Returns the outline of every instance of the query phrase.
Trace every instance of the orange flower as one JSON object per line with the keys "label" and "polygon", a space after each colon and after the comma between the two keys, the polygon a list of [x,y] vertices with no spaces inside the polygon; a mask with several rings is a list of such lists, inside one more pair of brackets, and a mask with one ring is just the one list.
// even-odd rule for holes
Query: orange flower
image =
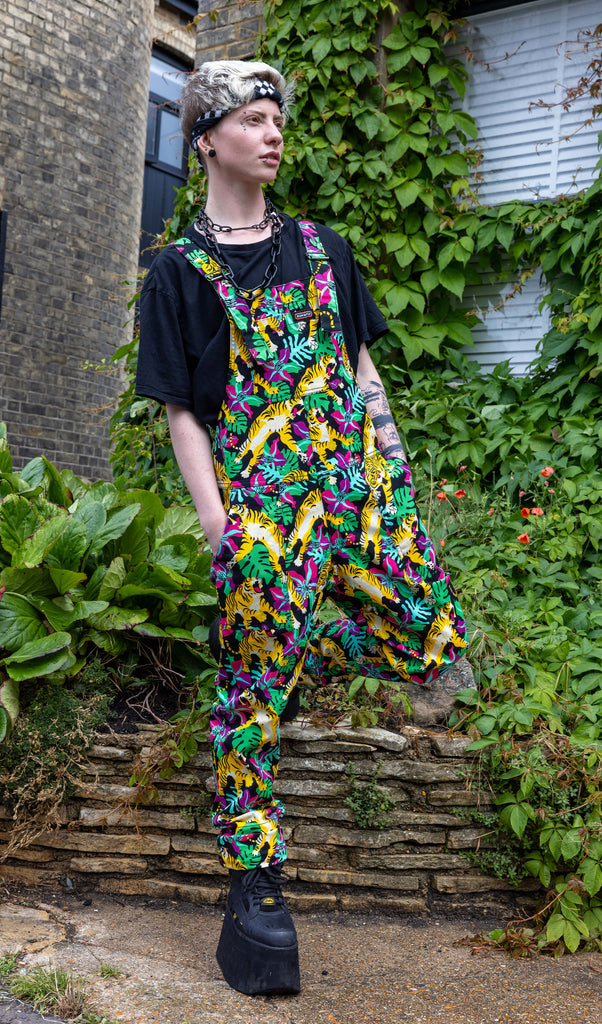
{"label": "orange flower", "polygon": [[445,541],[442,537],[440,540],[440,545],[442,548],[445,547]]}
{"label": "orange flower", "polygon": [[546,466],[541,470],[541,474],[544,478],[548,478],[554,473],[554,469],[550,466]]}
{"label": "orange flower", "polygon": [[530,510],[529,509],[525,507],[521,509],[521,516],[524,518],[528,518],[530,514]]}
{"label": "orange flower", "polygon": [[517,537],[518,541],[522,543],[527,544],[529,543],[529,537],[527,533],[522,534]]}
{"label": "orange flower", "polygon": [[466,491],[463,489],[459,489],[454,492],[456,497],[458,498],[462,498],[466,495]]}
{"label": "orange flower", "polygon": [[441,491],[437,493],[436,497],[441,501],[446,501],[447,499],[447,495],[442,491]]}
{"label": "orange flower", "polygon": [[539,507],[535,507],[531,509],[531,513],[536,516],[540,516],[544,514],[544,510]]}

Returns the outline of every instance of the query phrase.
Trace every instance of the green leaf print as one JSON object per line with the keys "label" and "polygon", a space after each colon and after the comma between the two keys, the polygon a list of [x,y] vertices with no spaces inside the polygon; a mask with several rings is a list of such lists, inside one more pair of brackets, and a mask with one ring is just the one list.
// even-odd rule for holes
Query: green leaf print
{"label": "green leaf print", "polygon": [[263,737],[262,730],[258,724],[254,723],[249,725],[243,730],[234,734],[233,741],[233,748],[242,754],[246,754],[256,750],[261,746]]}

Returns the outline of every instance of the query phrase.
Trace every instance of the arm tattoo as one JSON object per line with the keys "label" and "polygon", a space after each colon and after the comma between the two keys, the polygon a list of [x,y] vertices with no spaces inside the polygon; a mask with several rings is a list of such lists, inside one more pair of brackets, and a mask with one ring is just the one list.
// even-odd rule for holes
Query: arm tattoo
{"label": "arm tattoo", "polygon": [[375,428],[380,449],[385,458],[399,458],[405,461],[406,457],[389,405],[383,386],[379,381],[371,380],[365,389],[364,394],[367,409]]}

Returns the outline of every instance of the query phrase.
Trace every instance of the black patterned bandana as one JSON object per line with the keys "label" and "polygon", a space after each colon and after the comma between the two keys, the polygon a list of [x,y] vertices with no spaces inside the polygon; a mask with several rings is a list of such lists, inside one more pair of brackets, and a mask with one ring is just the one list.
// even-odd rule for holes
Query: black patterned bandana
{"label": "black patterned bandana", "polygon": [[[237,109],[238,105],[209,111],[200,116],[194,124],[191,131],[191,144],[194,154],[198,156],[197,143],[201,136],[232,110]],[[282,95],[268,80],[258,80],[255,86],[252,99],[270,99],[277,103],[282,112],[284,103]]]}

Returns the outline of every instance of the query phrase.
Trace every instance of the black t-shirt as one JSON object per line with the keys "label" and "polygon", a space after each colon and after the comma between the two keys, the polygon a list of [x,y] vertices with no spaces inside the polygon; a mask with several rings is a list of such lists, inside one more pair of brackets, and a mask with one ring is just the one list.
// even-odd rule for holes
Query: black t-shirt
{"label": "black t-shirt", "polygon": [[[136,394],[192,410],[200,422],[211,425],[217,422],[226,387],[229,361],[230,329],[224,309],[213,287],[195,267],[171,245],[156,255],[143,285],[140,301],[140,344],[136,383]],[[318,233],[332,266],[347,352],[355,371],[361,344],[369,344],[387,331],[387,324],[367,289],[348,243],[331,229],[317,224]],[[242,245],[220,245],[239,285],[248,290],[259,285],[269,264],[271,243],[269,239]],[[285,283],[295,280],[309,281],[310,271],[300,228],[295,220],[283,214],[281,245],[274,282]],[[205,238],[193,225],[182,233],[204,247]]]}

